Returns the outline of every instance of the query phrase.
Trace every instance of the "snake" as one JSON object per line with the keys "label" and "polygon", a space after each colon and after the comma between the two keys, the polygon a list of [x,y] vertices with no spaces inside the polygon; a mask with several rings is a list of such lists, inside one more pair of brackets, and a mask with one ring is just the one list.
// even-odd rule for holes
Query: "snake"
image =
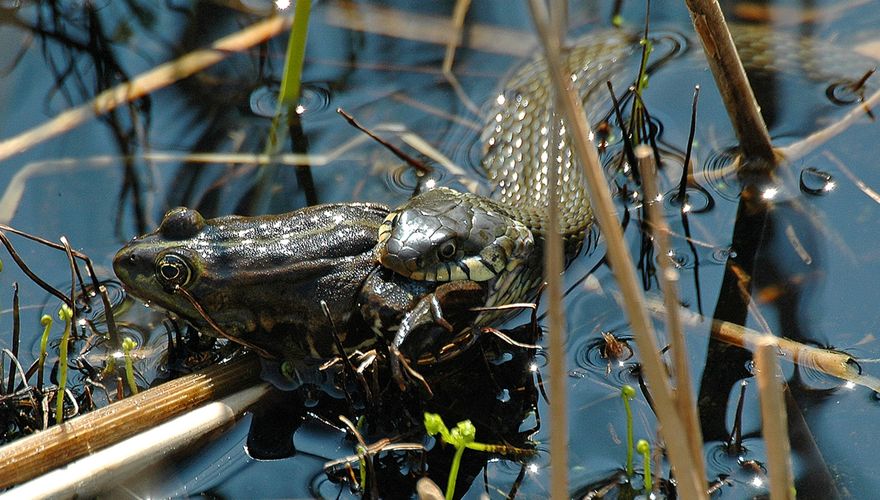
{"label": "snake", "polygon": [[[485,282],[489,287],[487,306],[533,300],[543,279],[542,248],[548,233],[548,172],[557,168],[560,228],[567,264],[579,252],[594,222],[581,167],[573,156],[569,133],[553,112],[553,99],[546,61],[539,55],[516,69],[502,84],[503,89],[492,102],[480,138],[484,148],[481,165],[493,190],[488,197],[441,187],[415,197],[389,213],[379,230],[379,260],[383,266],[411,279],[439,282],[462,280]],[[854,81],[872,67],[872,61],[850,52],[754,24],[732,28],[747,68],[751,71],[790,71],[797,67],[818,81]],[[612,82],[615,88],[626,88],[635,78],[642,53],[639,38],[621,30],[607,30],[590,33],[576,41],[563,60],[591,122],[610,110],[610,99],[605,83]],[[772,48],[783,53],[784,57],[771,59]]]}

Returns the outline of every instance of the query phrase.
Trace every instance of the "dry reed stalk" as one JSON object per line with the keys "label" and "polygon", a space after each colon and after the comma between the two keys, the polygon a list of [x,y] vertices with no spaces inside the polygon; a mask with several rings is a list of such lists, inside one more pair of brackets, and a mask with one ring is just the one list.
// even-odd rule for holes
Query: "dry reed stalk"
{"label": "dry reed stalk", "polygon": [[717,0],[685,0],[717,86],[721,94],[732,125],[736,133],[745,161],[739,163],[742,168],[755,171],[768,171],[775,167],[777,160],[772,147],[769,134],[758,105]]}
{"label": "dry reed stalk", "polygon": [[763,335],[754,348],[755,374],[758,383],[762,420],[762,432],[766,447],[770,494],[771,500],[790,500],[794,498],[794,487],[790,456],[790,447],[782,383],[776,356],[776,346],[775,337]]}
{"label": "dry reed stalk", "polygon": [[[331,26],[341,27],[354,31],[368,32],[391,37],[441,45],[458,44],[453,21],[445,17],[417,14],[397,9],[345,0],[327,4],[323,10],[325,23]],[[537,41],[530,33],[482,24],[469,24],[466,34],[467,47],[492,54],[499,54],[523,57],[530,55]]]}
{"label": "dry reed stalk", "polygon": [[644,203],[652,230],[652,235],[658,250],[659,280],[663,295],[666,314],[667,335],[670,340],[673,359],[675,386],[675,397],[680,417],[690,431],[685,435],[694,461],[695,474],[705,478],[705,464],[703,458],[703,439],[692,390],[691,379],[687,358],[687,348],[681,318],[679,313],[678,272],[671,264],[670,257],[669,228],[656,203],[663,203],[659,193],[652,148],[646,145],[639,145],[634,151],[643,181]]}
{"label": "dry reed stalk", "polygon": [[219,62],[232,54],[246,50],[283,32],[290,27],[293,18],[288,16],[275,16],[254,24],[247,28],[218,40],[208,48],[194,51],[139,75],[130,81],[118,85],[99,94],[92,100],[63,112],[46,122],[18,135],[0,142],[0,162],[33,146],[70,130],[121,105],[128,103],[194,74]]}
{"label": "dry reed stalk", "polygon": [[[569,497],[568,481],[568,407],[566,367],[566,328],[561,277],[564,270],[564,254],[562,238],[559,232],[560,223],[558,190],[559,186],[558,172],[557,168],[549,168],[547,174],[548,178],[547,201],[547,218],[548,230],[545,239],[545,274],[548,314],[548,327],[549,347],[551,440],[550,449],[553,464],[551,468],[551,499],[563,499]],[[562,33],[558,29],[563,22],[558,19],[563,13],[554,11],[557,21],[552,24],[550,36],[557,44],[561,44]],[[552,121],[550,137],[557,137],[559,121],[554,111]],[[550,157],[557,157],[559,153],[558,141],[551,141]],[[554,5],[556,9],[560,8],[558,0]]]}
{"label": "dry reed stalk", "polygon": [[[880,380],[868,375],[861,374],[855,359],[847,354],[819,348],[781,337],[774,337],[777,349],[783,354],[783,358],[795,364],[820,371],[828,375],[860,385],[880,393]],[[757,344],[766,334],[761,333],[736,324],[718,320],[712,320],[712,336],[726,343],[748,349]]]}
{"label": "dry reed stalk", "polygon": [[449,39],[446,45],[446,49],[441,69],[442,73],[466,109],[475,115],[479,116],[480,112],[479,108],[469,97],[455,75],[452,69],[453,64],[457,47],[462,44],[463,36],[464,22],[466,14],[471,4],[471,0],[456,0],[452,16],[452,24],[454,31],[454,36]]}
{"label": "dry reed stalk", "polygon": [[545,53],[552,83],[575,151],[580,162],[584,165],[589,193],[598,222],[606,241],[609,262],[625,298],[624,305],[642,357],[642,365],[654,400],[656,413],[666,440],[670,461],[678,480],[679,492],[683,498],[706,498],[705,477],[697,475],[689,446],[680,439],[688,430],[679,417],[666,370],[659,356],[656,339],[645,305],[645,301],[637,282],[630,255],[623,238],[603,172],[599,163],[597,150],[589,139],[592,135],[579,99],[570,85],[571,81],[563,67],[560,57],[559,40],[550,33],[548,14],[543,0],[530,0],[529,4]]}
{"label": "dry reed stalk", "polygon": [[93,497],[122,482],[161,460],[196,444],[206,436],[234,423],[246,409],[268,392],[268,385],[264,383],[236,393],[221,400],[207,404],[78,460],[14,488],[0,495],[0,500],[20,498],[58,498]]}
{"label": "dry reed stalk", "polygon": [[198,406],[254,384],[258,381],[260,366],[255,356],[251,355],[223,365],[215,365],[201,372],[181,377],[43,431],[10,443],[0,448],[0,488],[5,488],[25,481],[136,434]]}
{"label": "dry reed stalk", "polygon": [[[776,347],[784,359],[794,364],[819,371],[825,374],[880,393],[880,379],[861,373],[856,359],[845,353],[819,348],[781,337],[775,337]],[[687,323],[692,326],[711,321],[712,337],[726,343],[749,350],[766,334],[731,322],[711,319],[679,306],[680,313],[687,318]],[[650,311],[656,315],[665,317],[669,309],[655,302],[649,304]]]}

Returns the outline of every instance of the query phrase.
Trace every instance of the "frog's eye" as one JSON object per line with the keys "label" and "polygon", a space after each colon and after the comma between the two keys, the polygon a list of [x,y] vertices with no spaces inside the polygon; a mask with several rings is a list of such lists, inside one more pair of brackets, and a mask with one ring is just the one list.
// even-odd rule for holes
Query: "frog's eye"
{"label": "frog's eye", "polygon": [[192,275],[192,270],[190,266],[181,256],[174,254],[166,254],[159,257],[156,262],[155,271],[157,280],[163,285],[169,288],[176,286],[182,287],[190,282]]}
{"label": "frog's eye", "polygon": [[438,255],[441,260],[450,260],[456,256],[457,250],[455,241],[451,240],[447,240],[440,245],[437,251]]}

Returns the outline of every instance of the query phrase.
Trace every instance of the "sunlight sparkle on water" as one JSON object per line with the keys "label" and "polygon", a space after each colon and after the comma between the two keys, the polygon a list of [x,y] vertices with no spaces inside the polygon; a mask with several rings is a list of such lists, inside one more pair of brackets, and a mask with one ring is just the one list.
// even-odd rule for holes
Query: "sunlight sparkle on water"
{"label": "sunlight sparkle on water", "polygon": [[276,8],[279,10],[285,10],[290,7],[291,3],[290,0],[275,0]]}
{"label": "sunlight sparkle on water", "polygon": [[751,484],[756,487],[760,487],[763,486],[763,481],[760,477],[756,476],[752,479]]}
{"label": "sunlight sparkle on water", "polygon": [[425,184],[426,189],[433,189],[436,185],[436,180],[432,179],[430,179],[426,181]]}
{"label": "sunlight sparkle on water", "polygon": [[537,474],[539,470],[538,465],[533,463],[527,466],[529,472],[533,474]]}
{"label": "sunlight sparkle on water", "polygon": [[531,372],[537,372],[538,368],[537,364],[533,363],[532,362],[529,366],[530,373]]}
{"label": "sunlight sparkle on water", "polygon": [[845,388],[848,389],[855,389],[856,385],[855,383],[851,381],[847,381],[844,385]]}
{"label": "sunlight sparkle on water", "polygon": [[498,105],[502,105],[506,102],[506,98],[501,94],[500,93],[496,99],[496,101]]}
{"label": "sunlight sparkle on water", "polygon": [[773,187],[772,187],[765,189],[763,193],[762,194],[762,198],[766,200],[771,200],[776,197],[778,193],[778,189]]}

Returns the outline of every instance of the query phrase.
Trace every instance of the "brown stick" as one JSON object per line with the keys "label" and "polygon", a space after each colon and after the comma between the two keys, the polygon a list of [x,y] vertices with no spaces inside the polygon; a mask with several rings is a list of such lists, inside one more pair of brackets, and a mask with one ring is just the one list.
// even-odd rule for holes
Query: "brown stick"
{"label": "brown stick", "polygon": [[760,113],[758,105],[717,0],[685,0],[717,86],[723,99],[730,119],[740,143],[741,150],[745,161],[741,162],[740,168],[756,171],[771,170],[777,163],[765,122]]}
{"label": "brown stick", "polygon": [[213,366],[199,373],[189,375],[170,381],[108,406],[6,445],[0,449],[0,488],[5,488],[32,478],[145,430],[204,403],[224,396],[258,382],[260,367],[256,357],[251,355],[226,364]]}

